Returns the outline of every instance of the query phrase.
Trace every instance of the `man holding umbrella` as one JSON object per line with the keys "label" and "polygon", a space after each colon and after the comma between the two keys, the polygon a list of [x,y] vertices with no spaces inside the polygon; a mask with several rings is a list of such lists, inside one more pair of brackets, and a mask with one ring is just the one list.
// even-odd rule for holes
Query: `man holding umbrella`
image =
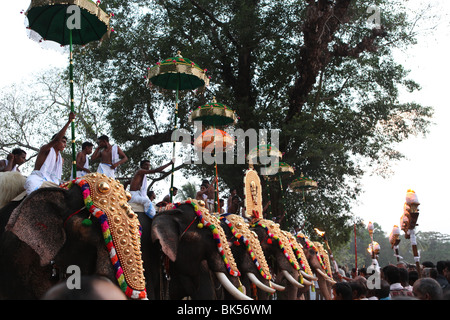
{"label": "man holding umbrella", "polygon": [[65,149],[67,142],[67,137],[65,137],[66,130],[75,118],[75,113],[70,112],[68,121],[58,133],[52,137],[51,141],[47,144],[43,145],[40,149],[36,159],[34,170],[27,178],[25,184],[27,195],[34,191],[42,186],[44,182],[49,182],[57,186],[61,181],[63,160],[61,154],[61,152]]}

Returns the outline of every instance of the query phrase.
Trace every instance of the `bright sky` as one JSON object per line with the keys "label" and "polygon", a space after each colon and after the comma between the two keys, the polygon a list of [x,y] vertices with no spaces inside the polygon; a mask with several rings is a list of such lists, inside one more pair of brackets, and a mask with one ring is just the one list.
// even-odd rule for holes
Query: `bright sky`
{"label": "bright sky", "polygon": [[[415,190],[421,203],[417,231],[436,231],[450,235],[450,207],[445,201],[447,194],[447,186],[450,182],[450,174],[447,148],[448,148],[450,109],[448,98],[450,67],[448,56],[450,45],[450,20],[447,16],[439,21],[437,30],[433,33],[419,38],[419,43],[406,52],[398,54],[398,61],[411,70],[410,77],[422,86],[420,93],[403,95],[400,100],[421,103],[435,108],[434,125],[426,138],[411,138],[398,147],[408,158],[393,166],[394,174],[387,179],[366,176],[363,181],[364,194],[360,199],[361,205],[356,208],[354,213],[368,223],[369,221],[379,223],[385,232],[390,233],[394,224],[399,224],[407,189]],[[2,4],[4,14],[0,22],[2,49],[0,53],[0,87],[29,77],[30,73],[44,70],[53,66],[63,66],[68,64],[68,57],[55,51],[42,49],[40,45],[28,38],[24,23],[25,16],[19,12],[28,9],[30,0],[13,0]],[[434,11],[442,13],[450,13],[450,1],[446,0],[428,1],[439,7]],[[423,4],[423,1],[409,0],[410,5]]]}

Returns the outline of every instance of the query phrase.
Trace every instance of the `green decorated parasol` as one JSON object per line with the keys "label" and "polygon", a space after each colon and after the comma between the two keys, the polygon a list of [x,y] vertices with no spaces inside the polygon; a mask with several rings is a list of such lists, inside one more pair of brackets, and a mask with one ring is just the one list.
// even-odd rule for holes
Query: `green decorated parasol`
{"label": "green decorated parasol", "polygon": [[[28,20],[28,28],[43,38],[38,40],[54,41],[63,46],[69,45],[70,51],[69,79],[70,89],[71,111],[74,112],[73,74],[73,58],[72,45],[84,45],[92,41],[97,41],[109,35],[110,29],[109,23],[112,15],[105,13],[99,6],[100,1],[94,2],[90,0],[32,0],[30,5],[25,14]],[[73,160],[72,173],[74,179],[76,175],[75,127],[73,121],[71,125],[72,133],[72,156]]]}
{"label": "green decorated parasol", "polygon": [[[164,89],[176,91],[175,114],[174,127],[175,131],[177,129],[178,115],[178,100],[179,90],[192,90],[209,85],[209,79],[206,75],[206,68],[205,70],[201,68],[195,63],[189,59],[182,57],[180,50],[175,57],[170,57],[158,63],[154,66],[148,69],[148,85],[153,86],[154,85]],[[172,165],[171,186],[170,191],[170,201],[173,202],[173,200],[174,162]],[[173,158],[175,158],[176,140],[173,140]]]}
{"label": "green decorated parasol", "polygon": [[318,188],[318,183],[315,181],[311,179],[304,176],[302,172],[300,177],[297,178],[292,181],[289,185],[289,189],[295,192],[301,192],[303,195],[303,200],[305,200],[305,192],[312,190],[314,190]]}
{"label": "green decorated parasol", "polygon": [[212,102],[198,107],[197,109],[193,110],[189,117],[189,121],[201,121],[202,125],[216,127],[221,127],[229,125],[235,123],[237,120],[237,116],[235,112],[225,105],[216,101],[215,96]]}

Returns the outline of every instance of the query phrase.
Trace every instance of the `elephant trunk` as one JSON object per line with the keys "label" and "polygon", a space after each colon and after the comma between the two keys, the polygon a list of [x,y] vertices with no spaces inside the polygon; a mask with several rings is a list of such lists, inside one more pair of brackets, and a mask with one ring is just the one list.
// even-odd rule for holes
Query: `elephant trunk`
{"label": "elephant trunk", "polygon": [[231,282],[224,273],[220,272],[216,272],[215,274],[220,282],[229,293],[234,297],[239,300],[254,300],[249,297],[237,289]]}
{"label": "elephant trunk", "polygon": [[288,271],[284,270],[282,270],[282,273],[289,282],[295,286],[299,288],[303,288],[304,286],[297,281]]}
{"label": "elephant trunk", "polygon": [[274,293],[276,290],[267,286],[260,281],[254,274],[249,272],[247,275],[251,282],[255,284],[258,288],[266,292],[270,293]]}

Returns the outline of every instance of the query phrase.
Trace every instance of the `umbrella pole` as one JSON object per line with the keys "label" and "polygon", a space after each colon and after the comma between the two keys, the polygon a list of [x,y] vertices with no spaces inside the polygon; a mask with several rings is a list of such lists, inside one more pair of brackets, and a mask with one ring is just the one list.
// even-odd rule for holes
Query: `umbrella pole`
{"label": "umbrella pole", "polygon": [[[177,82],[176,95],[175,114],[175,121],[174,130],[178,129],[177,128],[178,114],[178,104],[179,86],[179,82]],[[174,162],[172,163],[171,178],[170,198],[170,202],[173,203],[173,193],[174,173]],[[176,138],[173,142],[173,148],[172,159],[175,159],[176,143]]]}
{"label": "umbrella pole", "polygon": [[218,196],[219,198],[218,191],[218,171],[216,157],[216,131],[215,124],[213,125],[214,133],[214,156],[215,174],[215,188],[214,207],[214,211],[220,213],[218,210],[219,205],[219,201]]}
{"label": "umbrella pole", "polygon": [[[74,112],[74,98],[73,77],[73,56],[72,41],[73,43],[72,36],[72,29],[69,28],[70,58],[69,70],[69,74],[70,80],[69,79],[70,87],[70,98],[71,112]],[[75,179],[76,177],[76,160],[75,139],[75,126],[74,121],[73,119],[71,123],[72,151],[72,178]]]}

